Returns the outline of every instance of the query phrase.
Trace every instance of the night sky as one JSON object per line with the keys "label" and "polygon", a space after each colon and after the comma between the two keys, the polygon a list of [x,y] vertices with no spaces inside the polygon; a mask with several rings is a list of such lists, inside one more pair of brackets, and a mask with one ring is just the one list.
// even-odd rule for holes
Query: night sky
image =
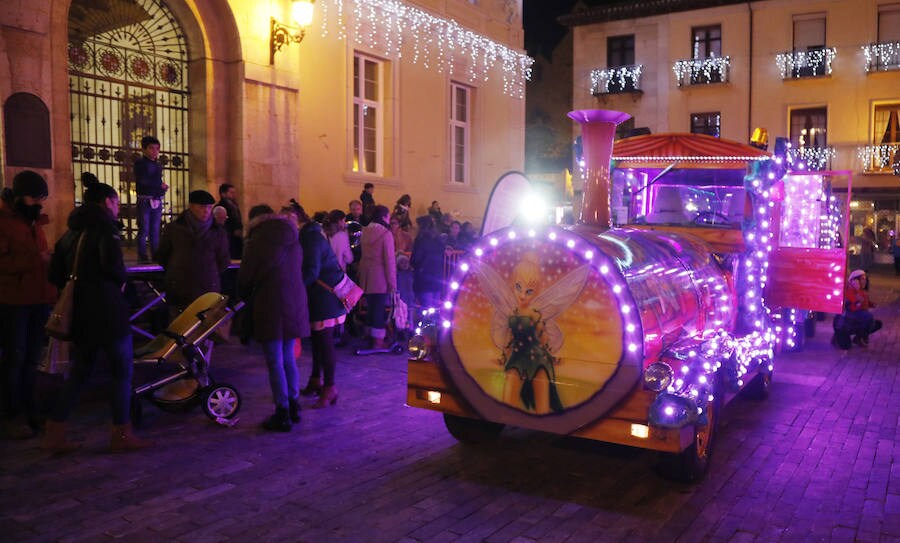
{"label": "night sky", "polygon": [[[523,23],[525,34],[525,47],[528,55],[534,57],[541,55],[550,60],[552,51],[567,32],[567,28],[559,24],[556,20],[559,16],[570,12],[577,3],[577,0],[523,0]],[[592,6],[615,3],[621,0],[582,0],[586,6]]]}

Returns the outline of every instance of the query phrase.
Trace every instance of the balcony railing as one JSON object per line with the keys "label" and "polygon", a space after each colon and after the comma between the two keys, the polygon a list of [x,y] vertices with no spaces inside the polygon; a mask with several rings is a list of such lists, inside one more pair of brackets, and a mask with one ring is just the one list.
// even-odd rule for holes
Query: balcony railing
{"label": "balcony railing", "polygon": [[710,84],[715,83],[723,83],[728,82],[730,63],[730,57],[715,57],[704,59],[689,59],[676,61],[673,66],[677,86]]}
{"label": "balcony railing", "polygon": [[595,96],[605,94],[641,92],[641,76],[644,65],[631,65],[611,68],[593,70],[590,75],[591,79],[591,93]]}
{"label": "balcony railing", "polygon": [[872,145],[860,148],[857,155],[863,165],[863,171],[867,173],[894,173],[894,157],[900,158],[897,153],[900,148],[900,143]]}
{"label": "balcony railing", "polygon": [[792,148],[787,152],[793,164],[795,169],[813,171],[821,171],[831,169],[831,161],[836,155],[834,147],[804,147],[802,148]]}
{"label": "balcony railing", "polygon": [[827,76],[832,73],[832,62],[836,55],[836,48],[819,47],[806,50],[799,50],[776,54],[776,63],[783,79]]}
{"label": "balcony railing", "polygon": [[900,42],[889,42],[866,45],[862,47],[866,62],[866,72],[900,70]]}

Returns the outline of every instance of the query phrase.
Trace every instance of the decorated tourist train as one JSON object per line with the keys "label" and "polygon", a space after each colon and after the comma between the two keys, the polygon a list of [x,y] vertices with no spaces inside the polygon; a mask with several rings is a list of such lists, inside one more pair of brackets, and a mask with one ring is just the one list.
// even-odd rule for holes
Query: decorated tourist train
{"label": "decorated tourist train", "polygon": [[[622,112],[583,109],[569,114],[581,125],[584,150],[584,199],[575,226],[531,225],[514,219],[498,226],[489,208],[482,236],[452,272],[442,306],[428,309],[409,345],[407,405],[443,412],[448,431],[462,442],[479,442],[496,436],[506,425],[656,450],[661,453],[660,469],[673,478],[692,480],[703,476],[708,466],[722,407],[740,394],[759,399],[767,397],[779,352],[799,346],[808,311],[840,313],[845,273],[846,203],[849,199],[850,172],[811,172],[781,139],[770,153],[763,148],[696,134],[641,135],[613,142],[616,125],[630,117]],[[848,187],[848,198],[838,199],[832,192],[835,181]]]}

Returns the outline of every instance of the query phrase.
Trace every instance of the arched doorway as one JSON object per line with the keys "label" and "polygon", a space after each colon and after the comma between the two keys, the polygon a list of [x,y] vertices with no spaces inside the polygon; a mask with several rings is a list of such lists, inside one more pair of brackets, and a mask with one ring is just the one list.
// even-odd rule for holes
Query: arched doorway
{"label": "arched doorway", "polygon": [[155,135],[161,142],[162,153],[159,159],[164,167],[164,180],[170,187],[164,205],[164,221],[185,209],[190,185],[189,134],[188,123],[190,116],[189,57],[185,34],[176,18],[161,0],[72,0],[68,18],[68,65],[72,154],[76,201],[80,201],[82,193],[81,174],[89,171],[119,191],[126,238],[132,241],[136,233],[133,163],[140,155],[140,141],[144,135]]}

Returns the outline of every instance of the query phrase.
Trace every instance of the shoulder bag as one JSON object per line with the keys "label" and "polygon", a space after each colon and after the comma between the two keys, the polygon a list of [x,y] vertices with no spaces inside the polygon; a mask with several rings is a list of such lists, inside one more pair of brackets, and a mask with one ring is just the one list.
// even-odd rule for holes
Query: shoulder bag
{"label": "shoulder bag", "polygon": [[83,231],[78,240],[75,257],[73,264],[72,270],[64,287],[60,293],[59,297],[50,314],[48,321],[45,326],[45,331],[47,335],[58,340],[71,341],[74,300],[74,287],[77,280],[77,273],[80,256],[85,234]]}
{"label": "shoulder bag", "polygon": [[317,282],[324,288],[335,295],[341,302],[349,313],[354,308],[364,293],[363,289],[350,279],[345,273],[343,277],[333,288],[319,278]]}

